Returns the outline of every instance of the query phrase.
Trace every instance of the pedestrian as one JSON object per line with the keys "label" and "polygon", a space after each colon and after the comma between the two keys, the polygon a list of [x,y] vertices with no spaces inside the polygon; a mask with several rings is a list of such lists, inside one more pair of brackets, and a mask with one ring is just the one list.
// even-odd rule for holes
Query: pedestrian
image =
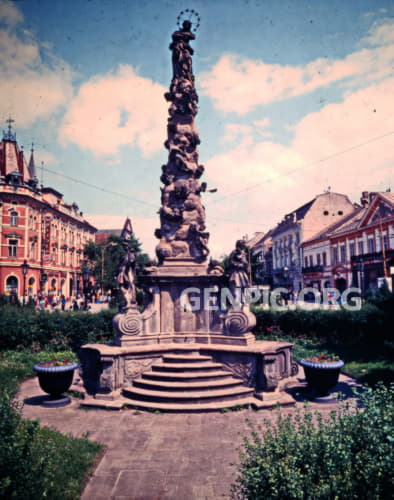
{"label": "pedestrian", "polygon": [[66,301],[66,299],[64,295],[62,295],[61,298],[61,310],[64,311],[65,311]]}

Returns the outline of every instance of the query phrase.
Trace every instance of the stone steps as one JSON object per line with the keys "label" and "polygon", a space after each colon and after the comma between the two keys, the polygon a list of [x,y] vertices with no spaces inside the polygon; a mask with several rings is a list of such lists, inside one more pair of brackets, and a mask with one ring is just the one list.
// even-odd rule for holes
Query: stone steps
{"label": "stone steps", "polygon": [[152,366],[152,371],[169,372],[174,372],[196,371],[198,372],[215,371],[222,368],[222,364],[207,361],[201,362],[190,362],[192,363],[176,362],[172,361],[167,363],[165,362]]}
{"label": "stone steps", "polygon": [[[213,385],[212,380],[208,381],[201,380],[185,382],[183,381],[176,381],[154,380],[146,379],[143,375],[142,378],[134,381],[133,386],[150,390],[155,389],[165,391],[170,389],[176,391],[181,391],[189,389],[201,390],[212,389]],[[214,386],[218,388],[230,387],[235,385],[239,385],[240,381],[241,380],[226,376],[225,378],[217,378],[214,382]]]}
{"label": "stone steps", "polygon": [[149,411],[157,411],[169,413],[196,413],[213,411],[211,412],[243,407],[245,408],[255,406],[257,399],[250,397],[247,397],[233,401],[220,401],[196,403],[191,404],[179,403],[168,403],[149,401],[147,402],[130,398],[127,398],[127,402],[124,403],[124,406],[129,406],[137,409]]}
{"label": "stone steps", "polygon": [[202,391],[196,390],[182,391],[184,392],[175,391],[149,390],[133,386],[129,389],[125,388],[122,395],[129,396],[134,399],[145,401],[170,402],[189,403],[198,403],[216,401],[231,401],[253,395],[254,390],[250,388],[240,385],[231,388],[206,390]]}
{"label": "stone steps", "polygon": [[[198,380],[203,381],[213,381],[217,380],[221,378],[226,378],[229,376],[229,372],[226,372],[222,370],[215,370],[217,371],[203,372],[167,372],[153,371],[143,374],[143,378],[145,379],[163,381],[173,381],[192,382]],[[241,381],[241,378],[236,380]]]}
{"label": "stone steps", "polygon": [[254,403],[254,389],[244,385],[242,379],[235,377],[229,372],[224,370],[222,364],[214,362],[211,357],[197,354],[192,352],[179,354],[175,353],[164,355],[161,363],[152,366],[149,371],[142,374],[140,378],[133,381],[131,386],[123,388],[123,395],[127,400],[127,405],[142,409],[176,412],[205,411],[216,411],[241,406],[248,406]]}
{"label": "stone steps", "polygon": [[195,353],[185,354],[181,353],[183,354],[167,354],[163,356],[163,362],[166,363],[170,362],[177,363],[187,363],[212,361],[212,358],[210,356],[197,354]]}

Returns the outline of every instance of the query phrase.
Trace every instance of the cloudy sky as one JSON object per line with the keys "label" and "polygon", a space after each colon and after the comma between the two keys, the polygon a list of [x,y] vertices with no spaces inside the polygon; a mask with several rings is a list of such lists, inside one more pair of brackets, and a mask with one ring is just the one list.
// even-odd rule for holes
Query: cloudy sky
{"label": "cloudy sky", "polygon": [[198,11],[202,22],[192,45],[195,50],[193,62],[200,102],[196,123],[201,138],[200,161],[206,168],[203,179],[218,192],[204,194],[211,252],[216,257],[231,250],[237,238],[272,228],[285,214],[327,189],[347,194],[356,202],[362,190],[385,190],[394,185],[394,2],[390,0],[232,0],[194,0],[192,4],[171,0],[17,0],[0,0],[0,119],[3,125],[10,114],[14,120],[18,143],[28,151],[33,140],[37,165],[44,161],[43,183],[62,191],[67,202],[76,201],[88,220],[99,228],[121,227],[126,216],[130,216],[143,248],[153,256],[160,201],[160,173],[168,155],[163,143],[166,138],[167,104],[163,96],[171,80],[171,54],[168,47],[180,11],[190,7]]}

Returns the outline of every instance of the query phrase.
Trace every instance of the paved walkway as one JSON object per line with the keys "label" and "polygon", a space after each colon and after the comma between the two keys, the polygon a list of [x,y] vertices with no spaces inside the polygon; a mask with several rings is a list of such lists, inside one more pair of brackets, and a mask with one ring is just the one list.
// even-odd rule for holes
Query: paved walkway
{"label": "paved walkway", "polygon": [[[35,378],[21,384],[19,399],[25,401],[24,416],[31,419],[39,418],[41,423],[64,433],[79,437],[88,432],[89,439],[104,443],[108,449],[82,495],[82,500],[182,500],[230,498],[230,488],[236,477],[236,466],[230,464],[239,462],[237,448],[242,442],[242,434],[248,430],[247,418],[253,423],[261,423],[266,418],[275,419],[275,410],[244,410],[235,412],[195,414],[159,414],[129,410],[112,411],[96,409],[83,410],[76,399],[68,407],[48,409],[38,405],[42,392]],[[350,386],[356,385],[354,380],[341,375],[339,389],[349,393]],[[327,413],[336,407],[335,403],[323,404],[311,403],[312,407]],[[284,413],[294,412],[294,406],[280,409]]]}

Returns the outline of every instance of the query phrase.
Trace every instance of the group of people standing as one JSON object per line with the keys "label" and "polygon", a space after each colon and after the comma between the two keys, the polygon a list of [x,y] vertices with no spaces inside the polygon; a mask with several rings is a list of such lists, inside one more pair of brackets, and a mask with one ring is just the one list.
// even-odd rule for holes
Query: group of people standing
{"label": "group of people standing", "polygon": [[65,295],[61,295],[60,297],[56,297],[45,295],[39,295],[32,298],[34,305],[37,310],[52,310],[59,309],[63,311],[89,310],[91,307],[90,305],[91,301],[87,300],[80,296],[65,297]]}

